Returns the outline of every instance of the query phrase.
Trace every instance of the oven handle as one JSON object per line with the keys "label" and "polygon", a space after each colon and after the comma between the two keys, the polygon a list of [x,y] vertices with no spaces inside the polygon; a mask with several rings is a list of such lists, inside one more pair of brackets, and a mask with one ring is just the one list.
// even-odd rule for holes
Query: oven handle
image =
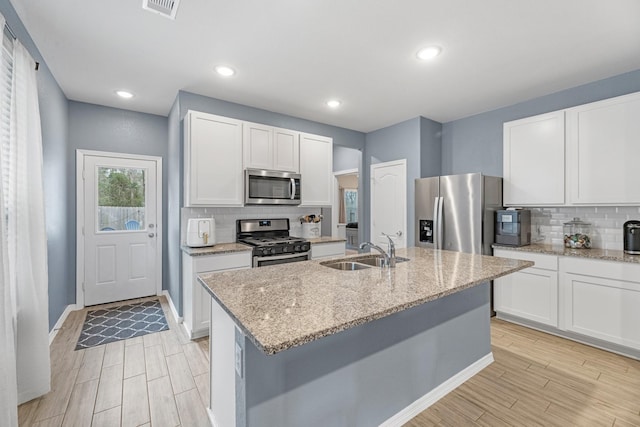
{"label": "oven handle", "polygon": [[296,195],[296,189],[295,180],[296,179],[292,178],[290,180],[291,189],[290,194],[291,192],[291,200],[294,200]]}
{"label": "oven handle", "polygon": [[302,256],[306,256],[308,261],[310,258],[310,251],[305,252],[299,252],[291,254],[280,255],[266,256],[261,257],[255,256],[253,258],[253,267],[258,267],[258,262],[262,260],[279,260],[291,258],[297,258]]}

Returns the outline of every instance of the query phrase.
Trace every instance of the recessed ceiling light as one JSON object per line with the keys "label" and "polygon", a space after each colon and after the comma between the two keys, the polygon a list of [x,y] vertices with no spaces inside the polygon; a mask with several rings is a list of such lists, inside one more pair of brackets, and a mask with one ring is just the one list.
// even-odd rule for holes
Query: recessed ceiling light
{"label": "recessed ceiling light", "polygon": [[330,100],[326,102],[326,105],[331,108],[337,108],[341,106],[341,101],[337,100]]}
{"label": "recessed ceiling light", "polygon": [[214,69],[218,74],[225,77],[229,77],[234,75],[235,74],[235,70],[230,67],[226,66],[218,66]]}
{"label": "recessed ceiling light", "polygon": [[432,59],[436,57],[442,52],[442,48],[438,46],[430,46],[419,50],[416,55],[418,59],[424,60],[428,60]]}
{"label": "recessed ceiling light", "polygon": [[122,98],[127,99],[133,98],[134,94],[128,91],[122,90],[117,90],[115,93]]}

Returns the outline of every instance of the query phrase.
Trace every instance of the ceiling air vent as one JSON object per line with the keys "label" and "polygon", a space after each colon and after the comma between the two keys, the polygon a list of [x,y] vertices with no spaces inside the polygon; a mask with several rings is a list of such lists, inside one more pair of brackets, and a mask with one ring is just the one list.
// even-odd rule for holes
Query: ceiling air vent
{"label": "ceiling air vent", "polygon": [[180,0],[143,0],[143,9],[156,13],[171,19],[175,19],[176,14],[178,6],[179,6]]}

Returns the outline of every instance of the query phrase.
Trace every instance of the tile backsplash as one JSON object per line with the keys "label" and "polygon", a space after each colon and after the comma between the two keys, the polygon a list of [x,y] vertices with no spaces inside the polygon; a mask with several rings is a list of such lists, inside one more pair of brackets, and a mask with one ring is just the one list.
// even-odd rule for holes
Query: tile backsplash
{"label": "tile backsplash", "polygon": [[253,219],[288,218],[290,221],[290,234],[296,236],[301,236],[302,229],[299,217],[306,215],[320,215],[321,208],[285,207],[277,206],[273,207],[251,206],[234,208],[181,208],[181,244],[185,245],[186,239],[186,235],[187,219],[192,218],[212,217],[215,219],[216,243],[235,242],[236,236],[236,219]]}
{"label": "tile backsplash", "polygon": [[542,242],[557,245],[563,245],[563,224],[577,217],[586,222],[591,223],[594,230],[591,237],[593,248],[623,250],[623,224],[628,220],[640,220],[640,207],[564,207],[546,208],[530,208],[532,214],[531,221],[533,242]]}

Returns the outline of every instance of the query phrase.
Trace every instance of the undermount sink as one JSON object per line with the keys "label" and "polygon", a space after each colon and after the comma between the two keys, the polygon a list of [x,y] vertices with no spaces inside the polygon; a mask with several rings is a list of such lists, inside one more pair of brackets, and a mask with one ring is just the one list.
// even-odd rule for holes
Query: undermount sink
{"label": "undermount sink", "polygon": [[339,270],[351,271],[371,268],[371,266],[358,263],[359,262],[336,261],[321,263],[321,265],[331,268]]}
{"label": "undermount sink", "polygon": [[[384,258],[380,256],[368,256],[365,258],[354,260],[355,262],[368,265],[377,267],[381,267]],[[396,257],[396,263],[405,262],[410,260],[408,258],[400,257]]]}
{"label": "undermount sink", "polygon": [[[338,270],[351,271],[367,269],[373,267],[381,267],[382,263],[383,257],[379,256],[367,256],[360,258],[356,258],[348,260],[333,260],[320,263],[321,265]],[[400,257],[396,257],[396,263],[404,262],[409,260],[408,258]]]}

